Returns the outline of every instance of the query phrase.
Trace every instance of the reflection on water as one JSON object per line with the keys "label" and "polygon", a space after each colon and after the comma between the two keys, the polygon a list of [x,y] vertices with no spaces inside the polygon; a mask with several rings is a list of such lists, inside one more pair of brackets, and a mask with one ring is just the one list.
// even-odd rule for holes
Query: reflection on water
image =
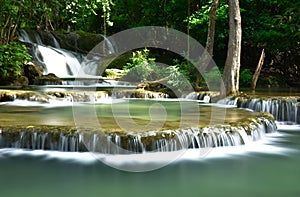
{"label": "reflection on water", "polygon": [[161,169],[145,173],[130,173],[117,170],[105,165],[86,153],[66,153],[39,151],[32,152],[28,151],[2,149],[0,153],[0,186],[1,196],[83,196],[144,196],[148,197],[159,196],[281,196],[299,196],[300,192],[299,184],[300,180],[300,130],[298,126],[290,127],[286,130],[282,129],[275,134],[268,135],[265,140],[244,146],[213,149],[206,157],[195,157],[195,152],[187,151],[183,157],[175,162]]}
{"label": "reflection on water", "polygon": [[170,100],[166,101],[158,100],[142,100],[120,99],[114,99],[114,103],[83,104],[64,106],[44,104],[34,105],[26,105],[27,101],[13,104],[9,102],[0,104],[0,118],[1,126],[12,125],[30,126],[35,125],[69,126],[75,126],[74,121],[74,114],[76,114],[76,119],[80,118],[81,122],[86,125],[87,121],[94,121],[93,116],[96,111],[99,123],[101,123],[101,128],[107,128],[110,130],[118,130],[119,128],[115,121],[123,119],[127,122],[132,119],[138,124],[145,126],[151,121],[155,123],[154,128],[161,128],[159,122],[166,119],[161,118],[164,110],[167,115],[165,125],[167,128],[174,127],[178,128],[178,123],[182,124],[182,126],[188,127],[197,125],[202,126],[206,126],[210,124],[221,124],[225,122],[236,122],[242,119],[257,115],[256,113],[251,113],[247,111],[233,108],[227,110],[224,105],[222,106],[216,107],[204,104],[200,104],[195,101]]}
{"label": "reflection on water", "polygon": [[285,88],[279,87],[273,87],[269,88],[256,88],[256,91],[251,91],[248,89],[241,90],[248,94],[252,95],[269,96],[300,96],[300,89],[298,88],[291,88],[283,87]]}

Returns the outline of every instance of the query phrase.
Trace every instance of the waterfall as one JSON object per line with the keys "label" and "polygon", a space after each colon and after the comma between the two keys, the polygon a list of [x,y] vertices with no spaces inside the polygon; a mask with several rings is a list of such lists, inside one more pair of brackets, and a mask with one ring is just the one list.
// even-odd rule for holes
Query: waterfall
{"label": "waterfall", "polygon": [[30,44],[35,43],[41,45],[43,44],[43,42],[40,36],[37,31],[31,31],[29,30],[25,31],[24,29],[20,29],[18,32],[18,35],[19,41],[27,43],[32,43]]}
{"label": "waterfall", "polygon": [[35,58],[40,64],[44,65],[44,70],[43,74],[45,75],[50,73],[54,73],[57,77],[63,78],[66,77],[77,76],[80,71],[81,67],[81,65],[77,58],[76,59],[75,55],[70,52],[65,51],[61,49],[57,49],[50,46],[46,47],[42,45],[37,45],[34,49],[34,54],[38,54]]}
{"label": "waterfall", "polygon": [[255,141],[261,139],[266,133],[270,133],[276,131],[276,124],[268,115],[260,114],[259,116],[246,122],[235,125],[218,125],[210,127],[198,128],[190,128],[173,130],[157,131],[152,131],[137,133],[121,133],[115,132],[105,133],[101,132],[81,131],[74,128],[46,127],[36,128],[32,127],[28,128],[4,128],[0,129],[0,148],[15,148],[36,149],[51,150],[75,152],[79,151],[81,152],[86,151],[103,153],[108,154],[122,154],[152,152],[163,152],[176,151],[189,148],[196,149],[226,146],[234,146],[246,144],[250,141]]}
{"label": "waterfall", "polygon": [[217,92],[209,92],[203,91],[205,92],[193,92],[186,94],[184,94],[180,97],[183,98],[193,100],[198,100],[202,102],[208,103],[210,102],[212,97],[218,96],[220,94]]}
{"label": "waterfall", "polygon": [[261,111],[270,113],[274,116],[275,120],[280,121],[294,123],[299,124],[300,122],[300,99],[298,98],[289,97],[269,98],[263,98],[241,97],[231,97],[225,99],[218,102],[219,103],[230,105],[235,105],[240,108],[245,108],[250,109],[257,112]]}
{"label": "waterfall", "polygon": [[[19,41],[31,44],[31,54],[35,62],[43,68],[43,74],[46,75],[52,73],[61,78],[80,77],[85,77],[91,75],[96,75],[99,61],[102,57],[91,55],[87,58],[85,55],[70,51],[61,48],[59,42],[51,32],[19,29],[18,33]],[[107,37],[100,35],[103,37],[105,46],[106,54],[110,54],[115,52],[113,45]]]}
{"label": "waterfall", "polygon": [[56,48],[60,48],[60,44],[59,43],[55,37],[51,32],[44,31],[28,30],[27,30],[22,29],[18,30],[18,35],[19,41],[32,44],[34,43],[40,45],[51,46]]}

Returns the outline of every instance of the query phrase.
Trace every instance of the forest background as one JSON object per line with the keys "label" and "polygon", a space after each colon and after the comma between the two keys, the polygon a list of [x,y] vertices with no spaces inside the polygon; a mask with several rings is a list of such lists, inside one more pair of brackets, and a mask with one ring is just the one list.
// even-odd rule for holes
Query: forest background
{"label": "forest background", "polygon": [[[129,28],[144,26],[161,26],[175,29],[188,34],[205,46],[207,37],[209,17],[212,0],[147,0],[143,1],[133,0],[45,0],[38,1],[32,0],[0,0],[0,72],[1,76],[21,74],[23,61],[29,61],[30,57],[23,46],[17,43],[17,29],[35,29],[56,32],[64,32],[68,31],[85,32],[108,35],[108,36]],[[242,87],[250,87],[252,78],[262,51],[264,48],[266,56],[259,81],[262,86],[283,86],[296,87],[300,85],[299,53],[300,39],[299,25],[300,17],[300,3],[296,0],[241,0],[240,5],[242,24],[241,60],[240,83]],[[216,24],[213,57],[221,72],[225,65],[229,32],[228,1],[220,0],[216,16]],[[159,56],[157,52],[141,53],[140,58],[150,59],[155,58],[172,65],[176,58],[171,56],[166,59]],[[181,70],[194,84],[196,75],[180,61]],[[131,65],[135,59],[131,56]]]}

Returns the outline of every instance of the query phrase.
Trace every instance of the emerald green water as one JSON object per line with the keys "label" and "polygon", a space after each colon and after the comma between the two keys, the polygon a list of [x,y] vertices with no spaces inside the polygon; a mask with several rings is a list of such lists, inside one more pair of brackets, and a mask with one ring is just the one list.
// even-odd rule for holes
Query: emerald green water
{"label": "emerald green water", "polygon": [[[98,121],[102,128],[109,130],[123,130],[115,121],[126,121],[133,120],[137,125],[141,125],[137,130],[131,129],[134,131],[139,132],[143,131],[143,126],[147,129],[175,129],[181,126],[185,127],[196,126],[206,126],[210,124],[221,124],[225,122],[235,122],[254,115],[256,114],[248,111],[236,109],[229,109],[200,105],[196,102],[192,101],[167,101],[135,100],[126,100],[122,102],[103,104],[81,104],[74,106],[49,106],[45,105],[29,106],[17,106],[9,104],[10,103],[0,105],[0,126],[6,126],[10,125],[19,126],[36,126],[40,125],[61,126],[76,126],[74,120],[79,122],[88,127],[91,121],[95,122]],[[152,122],[152,127],[147,128],[145,126]]]}
{"label": "emerald green water", "polygon": [[[265,140],[256,142],[243,146],[215,148],[206,155],[201,155],[193,150],[188,150],[184,156],[162,168],[150,172],[135,173],[120,171],[104,164],[88,153],[66,153],[50,151],[30,151],[10,149],[0,149],[0,195],[6,197],[22,196],[27,197],[53,197],[57,196],[74,197],[88,196],[89,197],[108,196],[112,197],[117,196],[131,197],[142,196],[148,197],[159,196],[169,197],[185,196],[189,197],[206,196],[244,196],[248,197],[259,196],[300,196],[300,125],[288,126],[284,125],[276,134],[267,135]],[[53,125],[67,125],[74,126],[72,106],[58,107],[32,106],[20,107],[5,105],[0,105],[0,120],[2,124],[38,125],[42,124]],[[156,102],[152,101],[145,105],[142,101],[132,101],[129,111],[133,118],[138,119],[142,125],[151,119],[149,113],[149,107]],[[162,105],[166,105],[170,113],[167,119],[171,122],[177,122],[180,116],[178,103],[174,102],[160,102],[153,106],[160,109]],[[113,114],[112,105],[108,104],[101,104],[94,106],[84,106],[96,111],[100,118],[109,118]],[[247,111],[235,109],[226,109],[226,121],[236,121],[251,114]],[[210,118],[208,106],[201,106],[200,111],[200,119]],[[195,112],[192,105],[187,105],[186,117],[192,118]],[[127,108],[126,103],[117,103],[112,104],[122,111]],[[123,113],[116,113],[119,117],[124,118]],[[223,108],[216,108],[220,112],[224,112]],[[137,165],[129,162],[123,165]],[[147,165],[146,161],[143,165]]]}

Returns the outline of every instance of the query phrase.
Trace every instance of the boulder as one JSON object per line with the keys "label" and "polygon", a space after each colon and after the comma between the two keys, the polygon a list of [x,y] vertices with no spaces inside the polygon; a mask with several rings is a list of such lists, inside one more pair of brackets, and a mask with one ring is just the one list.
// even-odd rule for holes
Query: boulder
{"label": "boulder", "polygon": [[35,79],[42,76],[43,75],[42,70],[39,66],[36,65],[32,62],[28,62],[30,63],[25,64],[23,69],[24,71],[24,76],[27,77],[28,81],[29,86],[30,85],[34,84]]}
{"label": "boulder", "polygon": [[35,77],[34,84],[35,85],[62,85],[62,80],[55,75],[56,74],[50,73],[49,74],[40,76],[36,78]]}

